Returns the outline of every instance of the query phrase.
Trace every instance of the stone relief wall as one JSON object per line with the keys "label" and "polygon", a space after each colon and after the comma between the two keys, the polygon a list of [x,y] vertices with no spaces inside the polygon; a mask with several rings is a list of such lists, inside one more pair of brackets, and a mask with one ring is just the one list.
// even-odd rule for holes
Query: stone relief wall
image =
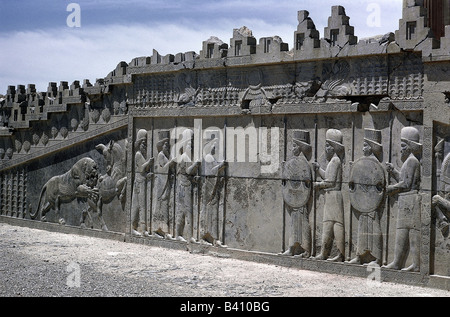
{"label": "stone relief wall", "polygon": [[[161,193],[146,198],[154,201],[151,209],[147,211],[147,224],[139,235],[152,232],[161,237],[199,242],[205,240],[210,243],[220,242],[230,247],[291,255],[315,256],[319,259],[331,259],[361,264],[373,262],[387,265],[393,258],[395,251],[395,239],[386,240],[386,236],[396,237],[396,215],[402,207],[397,196],[388,197],[389,168],[401,169],[403,165],[401,139],[395,140],[391,135],[410,127],[411,122],[416,122],[415,131],[421,131],[422,114],[416,111],[409,113],[394,111],[390,113],[361,113],[310,115],[236,117],[199,119],[203,127],[201,140],[189,136],[199,127],[194,119],[135,119],[136,133],[155,127],[152,133],[147,131],[147,143],[155,145],[146,157],[158,158],[162,163],[153,163],[154,170],[147,172],[155,181],[147,181],[147,193]],[[178,166],[175,146],[182,146],[187,135],[192,150],[192,145],[201,144],[204,156],[200,156],[199,166],[190,161],[192,169]],[[251,143],[267,148],[258,148],[257,153],[268,152],[273,164],[279,162],[274,169],[265,174],[260,173],[265,164],[259,157],[251,157]],[[189,207],[188,233],[177,231],[177,208],[183,209]],[[213,210],[215,235],[202,228],[204,213]],[[277,130],[279,138],[261,132],[262,128]],[[240,154],[232,151],[244,148],[243,161],[236,160]],[[159,225],[162,204],[164,212],[164,225]],[[174,125],[182,132],[178,138],[174,138]],[[211,164],[216,167],[217,176],[209,174]],[[191,194],[181,205],[178,199],[186,196],[186,191]],[[209,192],[214,192],[214,203],[208,201]],[[211,141],[216,151],[211,159]],[[162,154],[161,143],[165,143],[166,149]],[[189,158],[193,162],[193,151]],[[242,133],[235,132],[242,127]],[[390,186],[396,186],[393,179]],[[187,189],[177,183],[186,185]]]}
{"label": "stone relief wall", "polygon": [[[122,62],[107,77],[96,82],[50,84],[46,93],[38,93],[32,86],[9,87],[1,108],[3,126],[0,130],[0,208],[2,216],[46,221],[63,225],[123,233],[132,241],[153,241],[270,253],[279,257],[310,261],[343,262],[351,266],[374,265],[388,270],[449,277],[449,249],[450,199],[448,193],[450,134],[448,60],[430,64],[421,51],[400,51],[398,38],[403,33],[389,34],[376,42],[358,42],[342,7],[334,7],[324,39],[320,39],[307,11],[299,11],[299,25],[295,35],[297,45],[291,55],[280,38],[262,38],[259,46],[248,28],[235,29],[229,46],[214,38],[203,43],[203,52],[161,56],[155,50],[152,57],[138,58],[129,64]],[[266,52],[268,40],[276,45],[276,52]],[[242,40],[249,45],[237,50]]]}
{"label": "stone relief wall", "polygon": [[[38,160],[2,173],[2,214],[9,216],[46,222],[53,222],[65,225],[121,232],[126,231],[126,214],[124,200],[126,187],[124,178],[126,165],[126,149],[127,145],[126,130],[85,142],[83,145],[64,150],[49,157],[43,157]],[[110,140],[107,147],[100,142]],[[113,152],[119,148],[118,154]]]}
{"label": "stone relief wall", "polygon": [[436,129],[437,138],[436,139],[437,143],[434,149],[436,171],[435,169],[436,194],[432,199],[432,206],[434,210],[434,214],[432,226],[434,232],[432,232],[434,254],[435,260],[434,273],[446,276],[450,275],[449,268],[447,264],[450,259],[449,230],[450,216],[449,212],[450,208],[449,202],[450,202],[449,192],[450,180],[450,142],[449,135],[450,131],[448,126],[439,125]]}

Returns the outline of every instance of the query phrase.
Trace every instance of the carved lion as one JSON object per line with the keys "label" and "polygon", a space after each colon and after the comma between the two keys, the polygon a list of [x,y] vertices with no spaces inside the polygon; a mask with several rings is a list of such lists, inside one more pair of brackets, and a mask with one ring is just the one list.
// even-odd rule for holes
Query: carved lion
{"label": "carved lion", "polygon": [[31,219],[36,219],[39,214],[42,221],[46,221],[45,217],[46,213],[52,209],[56,210],[56,213],[60,224],[65,224],[64,218],[60,217],[60,207],[62,203],[66,204],[71,202],[76,199],[86,199],[88,198],[96,200],[98,199],[98,194],[96,188],[98,177],[98,171],[96,162],[90,158],[83,158],[74,165],[69,171],[62,175],[52,177],[42,188],[38,205],[35,213],[30,213]]}

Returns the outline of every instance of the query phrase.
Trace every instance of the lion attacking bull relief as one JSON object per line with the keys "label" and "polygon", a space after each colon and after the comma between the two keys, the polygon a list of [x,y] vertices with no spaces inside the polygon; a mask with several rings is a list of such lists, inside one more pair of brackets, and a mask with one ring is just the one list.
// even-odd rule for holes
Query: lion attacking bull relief
{"label": "lion attacking bull relief", "polygon": [[38,207],[34,213],[30,211],[30,216],[34,221],[39,215],[40,221],[46,221],[46,215],[51,209],[55,210],[60,224],[65,224],[65,220],[60,214],[60,208],[61,204],[66,204],[78,199],[85,199],[98,200],[98,190],[95,188],[98,180],[98,171],[96,162],[90,158],[83,158],[76,163],[69,171],[62,175],[52,177],[42,188],[39,200]]}
{"label": "lion attacking bull relief", "polygon": [[103,219],[103,205],[112,203],[116,196],[119,200],[124,211],[126,198],[126,184],[127,180],[126,173],[126,151],[117,143],[111,140],[107,145],[99,144],[96,146],[96,150],[102,154],[106,162],[106,174],[99,176],[96,186],[98,197],[95,199],[88,199],[88,203],[89,207],[82,213],[82,221],[81,226],[86,228],[86,217],[88,216],[92,219],[92,215],[96,213],[103,231],[109,231]]}

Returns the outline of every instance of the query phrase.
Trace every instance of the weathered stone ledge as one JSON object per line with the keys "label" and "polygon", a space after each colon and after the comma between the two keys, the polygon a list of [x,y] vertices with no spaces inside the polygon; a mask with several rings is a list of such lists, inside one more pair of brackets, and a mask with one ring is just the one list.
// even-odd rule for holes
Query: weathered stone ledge
{"label": "weathered stone ledge", "polygon": [[[168,249],[183,251],[210,256],[234,259],[271,265],[274,265],[297,269],[364,278],[369,278],[369,275],[373,273],[374,269],[367,266],[345,263],[338,263],[327,261],[322,261],[306,258],[291,257],[268,253],[242,250],[231,248],[217,247],[209,246],[204,244],[188,243],[152,237],[138,237],[127,234],[68,226],[62,226],[58,224],[16,218],[5,216],[0,216],[0,222],[15,226],[22,227],[22,226],[40,230],[98,238],[114,240],[129,243],[139,244]],[[400,283],[414,286],[431,287],[450,291],[450,278],[436,275],[426,276],[419,273],[403,272],[382,268],[379,269],[381,270],[377,273],[381,280],[377,281],[368,280],[367,283],[385,282],[388,283]]]}

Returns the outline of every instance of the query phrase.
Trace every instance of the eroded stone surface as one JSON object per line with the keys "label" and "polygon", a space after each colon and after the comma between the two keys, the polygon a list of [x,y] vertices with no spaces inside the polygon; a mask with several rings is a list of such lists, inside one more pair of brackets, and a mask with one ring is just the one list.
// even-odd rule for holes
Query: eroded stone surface
{"label": "eroded stone surface", "polygon": [[[152,56],[133,59],[130,63],[120,62],[110,74],[96,81],[50,83],[46,92],[38,92],[33,85],[9,86],[5,96],[0,96],[0,201],[2,216],[29,219],[41,214],[49,222],[122,233],[141,239],[155,238],[195,245],[263,252],[313,261],[331,260],[357,266],[369,263],[400,273],[449,276],[448,203],[448,156],[450,152],[449,61],[447,34],[438,40],[426,22],[431,7],[425,1],[404,1],[403,14],[397,31],[369,39],[358,40],[343,7],[334,5],[322,39],[307,11],[299,11],[293,49],[278,36],[263,37],[258,41],[248,27],[234,29],[229,45],[214,36],[203,43],[201,51],[161,55],[155,50]],[[80,162],[87,162],[98,171],[96,182],[78,172]],[[55,180],[63,180],[54,187]]]}

